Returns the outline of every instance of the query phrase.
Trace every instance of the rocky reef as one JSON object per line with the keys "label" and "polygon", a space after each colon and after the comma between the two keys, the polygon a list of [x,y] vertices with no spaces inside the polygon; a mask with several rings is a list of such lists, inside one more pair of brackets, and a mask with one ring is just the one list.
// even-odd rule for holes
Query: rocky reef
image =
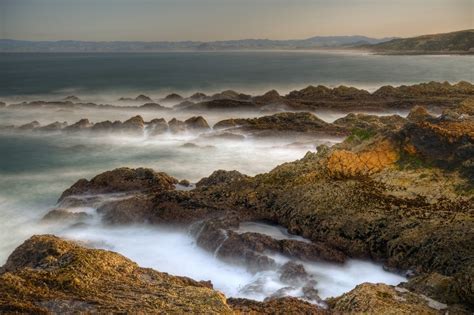
{"label": "rocky reef", "polygon": [[[342,264],[348,258],[368,259],[382,263],[388,269],[409,275],[408,282],[396,287],[379,284],[363,284],[343,295],[326,301],[327,310],[292,298],[281,298],[260,302],[230,298],[220,311],[263,312],[281,307],[313,314],[329,312],[342,313],[405,314],[418,313],[435,314],[448,312],[459,313],[472,311],[474,298],[473,280],[474,208],[474,141],[472,103],[466,101],[436,117],[428,114],[422,107],[415,107],[407,118],[349,115],[329,125],[336,130],[345,130],[349,135],[343,142],[332,147],[320,146],[315,153],[309,152],[300,160],[283,164],[269,172],[252,177],[233,171],[218,170],[196,183],[193,190],[176,190],[177,179],[152,170],[123,168],[103,173],[90,180],[82,179],[64,192],[55,211],[73,205],[96,207],[104,224],[172,224],[188,227],[200,247],[214,253],[219,259],[244,266],[252,272],[278,268],[282,281],[302,282],[304,299],[316,303],[322,302],[311,288],[311,280],[299,264],[279,265],[269,253],[295,257],[302,261],[325,261]],[[248,120],[232,120],[218,123],[214,128],[259,130],[267,128],[290,128],[288,121],[290,113]],[[263,234],[237,231],[244,222],[263,221],[284,226],[290,233],[304,237],[307,241],[299,239],[275,239]],[[295,126],[301,130],[327,128],[328,123],[298,112]],[[106,193],[122,193],[125,197],[98,203],[94,197]],[[12,264],[7,262],[2,277],[7,276]],[[205,127],[200,119],[192,119],[194,125]],[[64,296],[59,289],[51,295]],[[68,307],[80,309],[75,302]],[[25,277],[22,283],[32,285]],[[47,218],[54,219],[54,212]],[[19,290],[15,284],[11,290]]]}
{"label": "rocky reef", "polygon": [[[98,104],[82,101],[76,96],[70,96],[65,99],[54,101],[34,101],[17,103],[0,106],[10,110],[18,109],[23,110],[33,109],[74,110],[122,110],[169,111],[192,111],[196,112],[209,111],[223,111],[230,112],[240,110],[262,112],[297,111],[313,111],[320,110],[344,112],[352,112],[355,107],[359,110],[379,112],[390,110],[409,110],[415,106],[420,105],[434,111],[440,111],[447,108],[454,108],[466,99],[474,97],[474,87],[471,83],[462,81],[456,84],[433,82],[419,84],[408,86],[383,86],[372,93],[365,90],[352,87],[342,86],[331,88],[324,86],[309,86],[300,90],[295,90],[285,95],[281,95],[275,90],[268,91],[262,95],[253,96],[229,90],[209,96],[198,92],[186,98],[174,93],[158,100],[145,95],[140,95],[134,98],[120,98],[119,102],[133,104],[123,106],[107,104]],[[160,105],[162,103],[168,106]]]}

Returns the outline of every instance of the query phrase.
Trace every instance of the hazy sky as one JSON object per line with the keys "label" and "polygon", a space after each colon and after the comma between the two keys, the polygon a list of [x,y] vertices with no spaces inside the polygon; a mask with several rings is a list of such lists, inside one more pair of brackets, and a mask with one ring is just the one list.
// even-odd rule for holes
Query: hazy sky
{"label": "hazy sky", "polygon": [[287,39],[305,38],[317,35],[351,35],[358,34],[376,37],[393,36],[406,36],[453,31],[463,29],[474,28],[474,0],[0,0],[0,38],[8,38],[34,40],[56,40],[63,39],[86,40],[143,40],[147,41],[164,40],[212,40],[254,38]]}

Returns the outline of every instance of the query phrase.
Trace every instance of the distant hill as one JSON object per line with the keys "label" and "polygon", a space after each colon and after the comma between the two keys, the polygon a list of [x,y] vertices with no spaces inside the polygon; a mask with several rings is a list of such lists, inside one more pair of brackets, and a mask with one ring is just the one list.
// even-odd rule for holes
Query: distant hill
{"label": "distant hill", "polygon": [[387,38],[379,39],[362,36],[319,36],[300,40],[279,40],[257,39],[250,39],[206,42],[194,41],[171,42],[167,41],[151,42],[127,41],[120,41],[100,42],[67,40],[55,41],[27,41],[7,39],[0,39],[0,52],[143,52],[166,51],[201,51],[240,50],[265,50],[288,49],[318,49],[341,48],[363,45],[377,44],[394,38]]}
{"label": "distant hill", "polygon": [[373,51],[378,52],[392,54],[440,54],[444,53],[467,54],[474,54],[474,29],[466,30],[441,34],[425,35],[411,38],[399,39],[394,39],[390,41],[368,45],[362,45],[363,48],[368,48]]}

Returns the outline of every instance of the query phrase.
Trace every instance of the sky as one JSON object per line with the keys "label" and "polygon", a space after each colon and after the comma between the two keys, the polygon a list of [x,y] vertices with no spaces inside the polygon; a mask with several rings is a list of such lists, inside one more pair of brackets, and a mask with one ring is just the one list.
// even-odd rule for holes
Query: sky
{"label": "sky", "polygon": [[99,41],[121,40],[128,41],[173,41],[192,40],[205,41],[256,38],[283,39],[301,39],[319,35],[364,35],[374,37],[386,37],[393,36],[406,37],[425,34],[440,33],[474,28],[474,0],[0,0],[0,38],[6,38],[28,40],[60,40],[65,39]]}

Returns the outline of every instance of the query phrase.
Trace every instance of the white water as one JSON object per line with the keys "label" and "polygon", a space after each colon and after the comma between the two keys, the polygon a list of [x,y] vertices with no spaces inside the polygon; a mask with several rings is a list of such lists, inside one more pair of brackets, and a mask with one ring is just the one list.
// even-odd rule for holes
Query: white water
{"label": "white water", "polygon": [[[173,230],[166,227],[152,227],[134,226],[119,228],[105,228],[94,219],[88,227],[75,228],[39,223],[40,218],[54,207],[57,199],[63,191],[80,178],[89,178],[104,171],[118,167],[150,167],[158,171],[164,171],[175,177],[195,182],[217,169],[238,170],[249,175],[265,172],[282,163],[302,158],[308,150],[315,150],[316,145],[334,139],[318,139],[300,146],[290,145],[295,139],[246,139],[242,141],[225,141],[221,139],[201,139],[197,134],[167,135],[156,137],[138,137],[119,135],[99,137],[88,137],[83,135],[51,134],[29,134],[17,135],[0,133],[0,240],[0,264],[4,263],[11,251],[31,235],[49,233],[87,242],[92,246],[116,251],[135,261],[141,266],[153,268],[176,275],[187,276],[197,280],[211,280],[215,287],[229,296],[244,297],[262,300],[288,285],[280,282],[278,271],[269,271],[252,274],[243,268],[223,263],[212,254],[199,249],[187,231]],[[306,270],[313,275],[318,282],[316,286],[322,298],[338,295],[351,289],[358,284],[366,281],[396,284],[403,281],[403,277],[384,271],[381,266],[361,261],[350,261],[343,266],[320,263],[304,263]],[[252,223],[242,225],[240,232],[250,231],[268,234],[276,238],[301,238],[289,235],[283,228]],[[8,117],[14,123],[20,120],[31,121],[34,116]],[[301,287],[287,291],[294,296],[301,296]],[[280,265],[289,258],[274,256]],[[197,147],[181,147],[188,142],[197,143]],[[94,213],[95,209],[87,208],[88,213]],[[70,209],[71,212],[85,209]]]}

